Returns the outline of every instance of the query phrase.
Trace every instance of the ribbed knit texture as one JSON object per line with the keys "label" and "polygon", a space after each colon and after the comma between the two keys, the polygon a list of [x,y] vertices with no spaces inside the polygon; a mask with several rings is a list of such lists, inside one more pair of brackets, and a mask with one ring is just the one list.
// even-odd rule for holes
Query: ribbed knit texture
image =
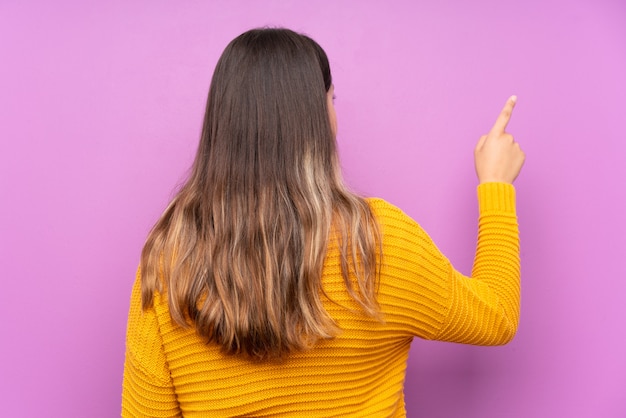
{"label": "ribbed knit texture", "polygon": [[253,364],[241,358],[223,355],[216,346],[204,344],[193,329],[182,329],[171,321],[166,299],[155,293],[153,308],[143,312],[141,305],[139,272],[133,289],[128,323],[126,359],[123,386],[122,415],[126,417],[232,417],[237,416],[270,417],[405,417],[403,388],[408,354],[412,337],[485,345],[504,344],[514,337],[519,319],[520,285],[519,244],[514,191],[512,185],[489,183],[477,187],[480,213],[477,251],[471,278],[465,277],[455,270],[420,226],[399,209],[380,199],[369,200],[383,232],[383,261],[378,298],[384,318],[384,324],[360,314],[358,307],[346,292],[340,270],[339,252],[336,245],[330,244],[323,271],[323,288],[334,302],[324,301],[327,310],[341,328],[341,335],[331,340],[320,341],[312,350],[293,354],[283,363]]}

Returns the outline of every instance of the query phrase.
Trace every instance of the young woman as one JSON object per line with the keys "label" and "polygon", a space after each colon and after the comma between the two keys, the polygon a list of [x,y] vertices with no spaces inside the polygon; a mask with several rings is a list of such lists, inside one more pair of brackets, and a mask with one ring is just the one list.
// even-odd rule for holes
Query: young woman
{"label": "young woman", "polygon": [[479,140],[475,154],[480,214],[478,245],[471,279],[457,272],[418,224],[397,208],[380,199],[364,199],[348,191],[341,177],[335,142],[336,123],[330,70],[325,52],[312,39],[285,29],[256,29],[240,35],[228,45],[218,63],[211,84],[201,140],[190,177],[149,234],[133,290],[128,325],[122,415],[159,417],[182,416],[302,416],[405,416],[403,389],[407,357],[413,337],[482,345],[505,344],[513,338],[518,325],[520,276],[518,235],[513,182],[522,167],[524,155],[505,129],[516,99],[510,98],[490,132]]}

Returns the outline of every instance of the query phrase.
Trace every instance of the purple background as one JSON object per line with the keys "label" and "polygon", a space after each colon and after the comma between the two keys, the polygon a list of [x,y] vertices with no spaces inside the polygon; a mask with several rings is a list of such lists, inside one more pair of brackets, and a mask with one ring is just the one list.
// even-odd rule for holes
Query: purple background
{"label": "purple background", "polygon": [[508,95],[517,93],[519,101],[509,129],[527,152],[527,162],[517,183],[522,246],[523,308],[519,334],[510,345],[493,349],[415,340],[411,353],[405,390],[409,417],[626,417],[626,271],[623,260],[626,255],[626,137],[626,5],[622,0],[428,1],[194,1],[24,2],[0,0],[0,271],[2,287],[0,294],[0,415],[10,417],[107,417],[119,415],[125,327],[130,289],[144,238],[187,171],[195,151],[210,77],[219,54],[232,38],[253,26],[280,25],[310,34],[328,51],[335,79],[340,146],[346,177],[356,190],[390,200],[419,221],[461,271],[470,272],[476,233],[475,179],[472,150],[477,138],[488,130]]}

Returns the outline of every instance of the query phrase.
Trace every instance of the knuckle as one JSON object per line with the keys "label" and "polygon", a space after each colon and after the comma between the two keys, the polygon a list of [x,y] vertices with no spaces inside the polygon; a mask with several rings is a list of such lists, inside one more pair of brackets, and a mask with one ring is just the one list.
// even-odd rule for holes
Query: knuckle
{"label": "knuckle", "polygon": [[474,149],[475,153],[478,153],[483,146],[487,138],[487,135],[482,135],[479,139]]}

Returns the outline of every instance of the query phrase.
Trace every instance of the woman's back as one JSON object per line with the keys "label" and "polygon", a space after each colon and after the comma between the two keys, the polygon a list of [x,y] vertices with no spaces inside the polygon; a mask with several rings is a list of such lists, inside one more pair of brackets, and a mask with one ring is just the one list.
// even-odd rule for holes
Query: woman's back
{"label": "woman's back", "polygon": [[245,357],[226,354],[215,344],[207,343],[191,328],[182,328],[171,319],[167,298],[156,292],[153,307],[142,312],[139,272],[133,291],[129,324],[123,402],[123,416],[202,416],[221,417],[244,416],[324,416],[405,416],[403,390],[407,356],[413,337],[489,345],[506,343],[513,337],[517,326],[519,307],[519,251],[514,189],[508,184],[490,183],[479,186],[480,217],[479,246],[471,280],[457,273],[422,229],[399,209],[380,199],[367,200],[381,228],[383,256],[377,295],[382,321],[367,315],[347,291],[341,271],[341,257],[337,242],[331,234],[323,267],[321,295],[324,307],[342,331],[335,338],[318,340],[311,349],[292,353],[283,360],[257,362]]}

